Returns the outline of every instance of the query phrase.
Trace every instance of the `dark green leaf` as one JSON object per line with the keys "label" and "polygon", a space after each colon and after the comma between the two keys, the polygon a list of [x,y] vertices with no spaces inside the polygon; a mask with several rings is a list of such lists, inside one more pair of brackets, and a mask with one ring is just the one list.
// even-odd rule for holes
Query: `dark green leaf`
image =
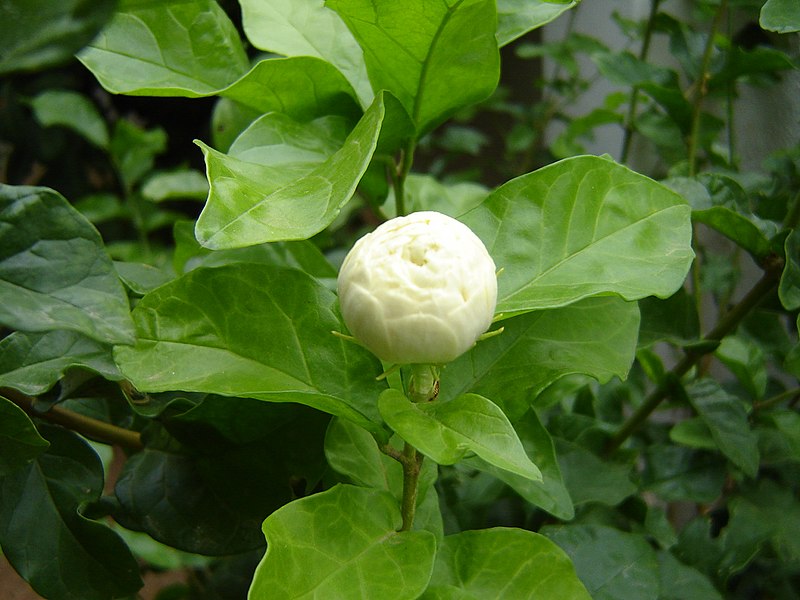
{"label": "dark green leaf", "polygon": [[631,480],[631,465],[606,461],[576,443],[556,438],[557,457],[566,487],[575,505],[591,502],[597,502],[611,506],[615,506],[636,492],[636,486]]}
{"label": "dark green leaf", "polygon": [[800,31],[800,6],[792,0],[767,0],[761,9],[760,18],[760,24],[765,29],[782,33],[788,33]]}
{"label": "dark green leaf", "polygon": [[556,2],[545,0],[497,0],[497,17],[498,21],[496,35],[499,46],[504,46],[532,30],[540,27],[552,21],[566,11],[577,6],[578,1],[570,1]]}
{"label": "dark green leaf", "polygon": [[793,230],[786,239],[785,248],[786,265],[782,274],[778,291],[781,302],[786,309],[791,310],[795,310],[800,309],[800,232]]}
{"label": "dark green leaf", "polygon": [[134,339],[127,298],[103,246],[102,240],[95,228],[59,194],[47,188],[0,186],[0,227],[3,232],[3,244],[0,253],[0,291],[6,300],[0,304],[0,322],[16,329],[28,331],[45,331],[53,329],[66,329],[79,332],[97,340],[118,343],[129,343]]}
{"label": "dark green leaf", "polygon": [[308,238],[328,226],[352,196],[371,159],[377,144],[385,112],[383,95],[379,95],[339,150],[329,158],[309,172],[306,166],[295,164],[293,169],[255,164],[224,155],[204,146],[211,189],[208,202],[197,222],[196,233],[198,240],[205,246],[213,249],[234,248],[272,241]]}
{"label": "dark green leaf", "polygon": [[462,459],[466,452],[473,452],[488,463],[531,480],[541,480],[542,476],[537,466],[530,460],[515,431],[503,412],[489,400],[475,394],[466,394],[450,400],[439,400],[427,403],[413,403],[398,390],[388,389],[380,395],[378,403],[381,414],[387,423],[400,437],[439,464],[450,465]]}
{"label": "dark green leaf", "polygon": [[656,554],[643,536],[623,532],[613,528],[599,525],[546,526],[542,532],[565,550],[572,560],[578,575],[594,600],[619,600],[623,598],[642,600],[656,600],[659,596],[659,575]]}
{"label": "dark green leaf", "polygon": [[382,430],[375,400],[386,384],[374,381],[381,368],[376,359],[360,347],[336,337],[330,331],[343,331],[334,294],[300,271],[269,266],[241,263],[218,268],[193,271],[145,296],[134,311],[138,337],[136,347],[115,347],[115,358],[121,369],[139,390],[149,392],[177,390],[202,392],[280,402],[297,402],[350,419],[379,434]]}
{"label": "dark green leaf", "polygon": [[753,400],[761,400],[766,392],[768,376],[766,369],[766,358],[760,346],[756,343],[746,338],[735,335],[731,335],[724,338],[715,352],[715,356],[735,375],[739,382]]}
{"label": "dark green leaf", "polygon": [[605,158],[585,156],[565,160],[513,180],[498,189],[481,205],[461,218],[483,240],[498,267],[504,269],[498,281],[498,312],[509,314],[566,305],[588,296],[612,293],[631,301],[651,295],[668,298],[681,286],[692,259],[690,211],[684,200],[663,186]]}
{"label": "dark green leaf", "polygon": [[42,394],[48,390],[71,369],[86,369],[100,374],[107,379],[120,380],[121,376],[112,359],[110,346],[98,342],[75,332],[64,330],[56,330],[44,333],[15,332],[0,340],[0,387],[10,387],[30,395]]}
{"label": "dark green leaf", "polygon": [[514,423],[515,430],[522,443],[526,453],[538,467],[542,475],[542,481],[535,481],[496,467],[477,457],[466,459],[467,464],[493,475],[508,485],[528,502],[545,510],[557,518],[568,521],[574,517],[573,502],[562,478],[562,474],[557,460],[553,441],[535,411],[531,409]]}
{"label": "dark green leaf", "polygon": [[671,445],[655,443],[649,446],[645,453],[646,465],[642,478],[644,488],[656,494],[664,501],[680,501],[684,500],[705,503],[710,503],[719,497],[725,482],[725,474],[724,463],[716,455]]}
{"label": "dark green leaf", "polygon": [[562,308],[536,311],[505,320],[503,333],[478,343],[476,347],[450,364],[442,371],[440,398],[451,398],[466,392],[473,392],[492,398],[513,421],[526,412],[532,399],[552,382],[565,375],[576,373],[587,374],[604,383],[614,376],[625,378],[634,358],[639,319],[637,305],[612,297],[587,299]]}
{"label": "dark green leaf", "polygon": [[694,417],[679,422],[670,429],[669,435],[671,440],[677,443],[688,447],[709,450],[717,450],[717,445],[714,440],[710,430],[704,419],[700,417]]}
{"label": "dark green leaf", "polygon": [[213,0],[201,0],[189,2],[182,0],[168,0],[156,3],[142,0],[124,3],[98,37],[77,56],[93,73],[104,88],[113,93],[156,96],[182,96],[195,97],[217,93],[244,74],[248,66],[248,61],[236,30],[218,3]]}
{"label": "dark green leaf", "polygon": [[565,600],[589,600],[590,596],[578,578],[568,556],[557,546],[545,537],[529,531],[506,528],[495,528],[475,531],[468,531],[445,537],[437,552],[436,561],[429,589],[421,596],[422,600],[461,600],[499,598],[512,598],[516,600],[552,599]]}
{"label": "dark green leaf", "polygon": [[95,106],[89,99],[78,93],[65,90],[48,90],[36,96],[31,102],[35,117],[44,126],[60,125],[72,129],[97,146],[105,149],[109,143],[109,136],[108,129],[104,120]]}
{"label": "dark green leaf", "polygon": [[357,93],[363,107],[367,107],[372,102],[373,94],[368,78],[362,50],[338,15],[318,0],[241,0],[242,18],[245,33],[252,44],[260,49],[291,57],[308,56],[320,58],[335,66],[347,79]]}
{"label": "dark green leaf", "polygon": [[423,0],[407,0],[400,11],[395,3],[388,1],[373,2],[365,0],[328,0],[327,5],[336,11],[349,28],[363,50],[368,74],[374,90],[387,90],[397,97],[413,120],[420,136],[457,110],[486,98],[493,92],[498,83],[500,63],[497,41],[495,37],[497,19],[494,0],[450,0],[434,3]]}
{"label": "dark green leaf", "polygon": [[160,269],[147,264],[141,263],[115,261],[114,266],[120,278],[127,288],[131,290],[134,294],[143,295],[170,281],[172,277]]}
{"label": "dark green leaf", "polygon": [[263,524],[268,550],[257,569],[248,596],[252,600],[278,600],[306,597],[353,599],[378,598],[389,600],[412,600],[419,597],[427,586],[432,572],[436,547],[435,537],[428,531],[396,532],[401,523],[400,512],[392,495],[388,492],[338,484],[330,490],[291,503],[272,514]]}
{"label": "dark green leaf", "polygon": [[760,453],[764,461],[789,461],[800,462],[800,414],[786,409],[773,411],[761,416],[761,420],[767,425],[759,430],[760,437],[759,444]]}
{"label": "dark green leaf", "polygon": [[167,146],[167,137],[165,132],[162,128],[146,129],[127,119],[120,119],[116,124],[113,132],[110,149],[112,158],[127,190],[131,190],[135,184],[139,182],[143,176],[152,170],[156,156],[164,152]]}
{"label": "dark green leaf", "polygon": [[70,60],[74,54],[93,39],[113,13],[117,0],[66,0],[55,2],[48,0],[6,0],[0,6],[0,37],[3,41],[3,47],[0,53],[0,74],[16,71],[30,71],[47,68]]}
{"label": "dark green leaf", "polygon": [[0,395],[0,477],[4,477],[13,470],[25,465],[37,457],[48,448],[49,442],[40,436],[37,430],[25,412],[12,402]]}
{"label": "dark green leaf", "polygon": [[756,433],[751,430],[744,404],[737,398],[726,393],[715,380],[705,379],[697,382],[687,389],[690,402],[711,431],[713,439],[722,453],[748,476],[753,477],[757,474],[759,465],[759,454]]}
{"label": "dark green leaf", "polygon": [[693,600],[723,600],[722,596],[707,577],[697,570],[680,562],[671,552],[664,550],[658,553],[660,583],[661,592],[658,596],[659,600],[685,600],[689,597]]}
{"label": "dark green leaf", "polygon": [[70,600],[102,600],[134,594],[142,585],[137,564],[124,542],[107,526],[84,516],[82,512],[88,503],[97,501],[103,489],[103,472],[100,460],[88,444],[71,432],[56,427],[46,427],[41,430],[50,444],[49,449],[28,466],[14,471],[0,478],[0,544],[6,557],[22,577],[26,579],[37,592],[46,597]]}
{"label": "dark green leaf", "polygon": [[696,306],[693,298],[687,292],[682,288],[672,296],[664,300],[653,297],[644,298],[638,302],[641,313],[641,323],[638,343],[639,347],[648,347],[660,341],[667,341],[674,344],[683,345],[696,341],[700,335],[700,329]]}

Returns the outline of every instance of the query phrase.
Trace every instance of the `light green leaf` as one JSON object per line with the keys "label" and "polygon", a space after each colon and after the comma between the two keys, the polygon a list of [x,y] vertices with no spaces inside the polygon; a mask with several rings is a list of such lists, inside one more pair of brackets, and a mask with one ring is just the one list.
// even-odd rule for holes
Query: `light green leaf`
{"label": "light green leaf", "polygon": [[77,368],[87,369],[103,375],[106,379],[117,380],[122,379],[111,357],[111,347],[71,331],[55,330],[43,333],[14,332],[0,341],[0,387],[10,387],[30,395],[42,394],[51,388],[67,371]]}
{"label": "light green leaf", "polygon": [[117,0],[62,0],[56,3],[49,0],[6,0],[0,4],[0,39],[4,40],[0,54],[0,74],[18,71],[32,71],[49,67],[70,60],[74,54],[93,39],[113,13]]}
{"label": "light green leaf", "polygon": [[557,518],[564,520],[571,520],[575,514],[572,500],[563,479],[556,457],[553,440],[539,419],[535,411],[531,409],[518,420],[513,423],[516,432],[522,443],[526,453],[540,469],[542,476],[542,481],[535,481],[496,467],[477,457],[466,459],[467,464],[493,475],[508,485],[528,502],[545,510]]}
{"label": "light green leaf", "polygon": [[457,110],[486,98],[493,92],[498,83],[500,63],[497,42],[495,35],[497,18],[494,0],[448,0],[432,3],[427,0],[408,0],[400,6],[390,0],[328,0],[327,5],[337,12],[350,29],[363,50],[368,74],[374,90],[388,90],[400,101],[416,125],[418,135],[424,134]]}
{"label": "light green leaf", "polygon": [[800,308],[800,233],[795,229],[788,236],[785,243],[785,250],[786,264],[780,280],[778,292],[781,302],[786,309],[791,310],[796,310]]}
{"label": "light green leaf", "polygon": [[48,426],[41,430],[50,444],[48,450],[27,466],[13,471],[0,479],[0,542],[5,556],[23,578],[41,595],[48,598],[80,598],[84,600],[102,600],[134,594],[142,585],[137,564],[124,542],[106,525],[86,517],[82,512],[86,505],[98,500],[103,488],[102,464],[93,449],[74,433],[60,428]]}
{"label": "light green leaf", "polygon": [[137,295],[143,295],[170,281],[173,277],[161,270],[148,264],[142,263],[115,261],[114,266],[121,280],[130,291]]}
{"label": "light green leaf", "polygon": [[729,394],[714,380],[704,379],[687,388],[690,402],[710,430],[713,438],[722,453],[749,477],[755,477],[759,467],[758,439],[756,433],[751,430],[746,410],[741,400]]}
{"label": "light green leaf", "polygon": [[205,246],[213,249],[234,248],[271,241],[305,239],[317,233],[329,225],[352,196],[359,181],[369,164],[377,144],[385,112],[383,95],[379,95],[352,131],[342,147],[323,163],[308,172],[303,163],[295,164],[293,168],[265,166],[246,162],[217,152],[203,145],[211,189],[208,202],[197,222],[196,233],[198,240]]}
{"label": "light green leaf", "polygon": [[236,29],[216,0],[168,0],[156,3],[144,0],[133,0],[122,5],[113,18],[91,45],[78,54],[78,58],[95,75],[102,86],[110,92],[135,95],[195,97],[212,94],[234,82],[247,71],[248,61]]}
{"label": "light green leaf", "polygon": [[762,399],[766,391],[768,381],[766,358],[762,349],[757,343],[739,336],[731,335],[724,338],[715,352],[715,356],[735,375],[741,385],[750,395],[753,400],[758,400]]}
{"label": "light green leaf", "polygon": [[115,343],[129,343],[133,341],[133,329],[126,296],[97,230],[58,193],[47,188],[0,185],[0,226],[3,242],[0,252],[0,293],[6,300],[0,304],[0,322],[22,331],[46,331],[54,329],[64,329],[79,332],[96,340]]}
{"label": "light green leaf", "polygon": [[669,435],[670,439],[676,443],[692,448],[696,448],[708,450],[717,450],[717,446],[711,434],[709,427],[701,417],[694,417],[677,422],[670,430]]}
{"label": "light green leaf", "polygon": [[532,30],[540,27],[552,21],[568,10],[577,6],[578,1],[571,1],[555,2],[547,0],[497,0],[498,22],[496,36],[500,46],[504,46]]}
{"label": "light green leaf", "polygon": [[292,502],[270,515],[264,522],[263,528],[267,543],[267,552],[257,568],[248,596],[249,600],[270,600],[327,598],[350,599],[379,598],[387,600],[412,600],[419,597],[427,586],[433,567],[436,545],[434,535],[426,531],[397,532],[402,520],[395,499],[388,492],[338,484],[330,490]]}
{"label": "light green leaf", "polygon": [[421,597],[422,600],[464,600],[498,598],[507,598],[517,600],[589,600],[590,596],[578,578],[569,558],[559,547],[542,535],[520,529],[495,528],[473,531],[467,531],[445,537],[438,550],[430,587]]}
{"label": "light green leaf", "polygon": [[619,600],[623,598],[642,600],[656,600],[659,596],[659,573],[656,555],[649,543],[643,536],[624,532],[610,527],[598,525],[569,525],[565,526],[546,526],[541,532],[565,550],[572,560],[579,577],[594,600]]}
{"label": "light green leaf", "polygon": [[475,394],[466,394],[449,401],[439,400],[428,403],[413,403],[397,390],[389,389],[380,394],[378,404],[381,414],[387,423],[400,437],[439,464],[450,465],[462,459],[467,452],[473,452],[488,463],[534,481],[543,479],[539,469],[529,458],[513,427],[500,409],[489,400]]}
{"label": "light green leaf", "polygon": [[360,347],[335,337],[330,331],[343,331],[334,294],[302,272],[265,265],[240,263],[218,268],[195,270],[145,296],[134,310],[138,341],[134,347],[116,346],[114,356],[123,373],[140,391],[155,392],[175,390],[202,392],[280,402],[296,402],[350,419],[377,434],[383,433],[375,399],[386,384],[374,381],[381,368],[377,360]]}
{"label": "light green leaf", "polygon": [[631,301],[648,296],[669,297],[681,286],[692,260],[690,209],[682,198],[665,187],[606,158],[583,156],[565,160],[513,180],[498,188],[484,203],[461,218],[483,240],[498,267],[504,269],[498,281],[499,286],[497,311],[506,315],[544,308],[562,306],[588,296],[613,293]]}
{"label": "light green leaf", "polygon": [[46,127],[58,125],[70,128],[100,148],[107,148],[109,141],[109,136],[106,124],[96,107],[90,100],[81,94],[66,90],[47,90],[33,98],[31,103],[36,119]]}
{"label": "light green leaf", "polygon": [[604,383],[614,376],[625,378],[634,359],[639,321],[637,305],[614,297],[587,298],[570,306],[548,310],[536,311],[505,320],[503,333],[481,342],[477,346],[448,365],[441,375],[441,398],[448,399],[466,392],[474,392],[493,399],[513,421],[526,412],[532,399],[546,387],[564,375],[577,373],[589,375]]}
{"label": "light green leaf", "polygon": [[193,169],[180,169],[172,171],[156,173],[149,177],[142,187],[141,192],[146,199],[155,202],[161,202],[169,200],[205,200],[208,193],[208,183],[203,174]]}
{"label": "light green leaf", "polygon": [[[483,186],[473,182],[460,182],[445,184],[430,175],[419,175],[412,173],[405,179],[404,192],[406,199],[406,208],[408,212],[431,210],[456,218],[478,205],[488,196],[488,190]],[[391,189],[383,208],[383,212],[390,218],[396,215],[395,194]]]}
{"label": "light green leaf", "polygon": [[33,460],[48,448],[49,442],[41,437],[33,423],[23,410],[9,400],[0,395],[0,476],[5,476],[14,470],[23,466]]}
{"label": "light green leaf", "polygon": [[762,28],[780,33],[788,33],[800,31],[800,6],[793,0],[767,0],[764,4],[761,9],[759,22]]}
{"label": "light green leaf", "polygon": [[363,107],[367,107],[372,102],[373,94],[368,78],[362,50],[338,15],[323,4],[323,0],[241,0],[242,18],[245,33],[252,44],[259,49],[290,57],[307,56],[320,58],[335,66],[346,78],[357,93]]}

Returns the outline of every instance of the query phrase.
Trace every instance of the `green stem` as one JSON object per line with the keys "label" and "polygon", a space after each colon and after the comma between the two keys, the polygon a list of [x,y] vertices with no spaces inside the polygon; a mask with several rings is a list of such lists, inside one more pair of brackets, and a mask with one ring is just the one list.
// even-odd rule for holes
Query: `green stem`
{"label": "green stem", "polygon": [[782,392],[772,397],[759,402],[754,403],[753,408],[754,411],[761,411],[780,404],[785,401],[789,400],[793,400],[798,397],[800,397],[800,387],[795,387],[795,388]]}
{"label": "green stem", "polygon": [[[626,118],[620,162],[627,163],[634,129],[634,123],[638,110],[638,104],[640,93],[640,86],[633,86],[631,90],[631,96],[628,111]],[[654,26],[655,20],[661,0],[651,0],[650,11],[643,36],[643,40],[639,55],[639,61],[645,61],[648,57]]]}
{"label": "green stem", "polygon": [[405,443],[402,455],[403,459],[401,463],[403,467],[403,495],[401,505],[402,525],[400,531],[410,531],[413,525],[415,516],[417,499],[419,478],[423,456],[410,444]]}
{"label": "green stem", "polygon": [[720,25],[723,15],[727,12],[728,0],[721,0],[720,4],[716,11],[706,43],[701,63],[698,79],[694,83],[691,127],[689,135],[689,148],[688,153],[689,177],[695,176],[697,172],[697,157],[698,151],[703,102],[707,94],[707,85],[710,74],[709,69],[714,46],[714,39]]}
{"label": "green stem", "polygon": [[407,214],[407,209],[405,199],[405,182],[413,164],[416,142],[412,139],[407,143],[405,148],[401,151],[399,165],[398,163],[392,177],[393,188],[395,197],[396,216],[402,216]]}
{"label": "green stem", "polygon": [[144,446],[139,433],[116,426],[109,423],[80,414],[58,406],[53,406],[43,413],[35,408],[35,398],[26,395],[12,389],[0,388],[0,395],[9,399],[26,412],[29,416],[43,419],[70,429],[88,438],[98,442],[119,446],[133,450],[142,450]]}
{"label": "green stem", "polygon": [[765,271],[762,277],[736,306],[722,316],[714,328],[703,337],[701,343],[692,348],[684,348],[684,356],[630,417],[625,421],[607,443],[605,451],[608,456],[616,451],[640,425],[644,423],[661,402],[671,395],[673,383],[681,378],[707,354],[715,349],[724,337],[736,329],[739,323],[771,293],[779,281],[784,260],[774,257],[765,267]]}

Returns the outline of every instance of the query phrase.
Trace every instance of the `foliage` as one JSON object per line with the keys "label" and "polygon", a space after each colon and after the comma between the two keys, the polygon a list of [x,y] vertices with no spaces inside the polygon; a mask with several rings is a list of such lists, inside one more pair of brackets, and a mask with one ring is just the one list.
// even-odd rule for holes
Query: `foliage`
{"label": "foliage", "polygon": [[[800,451],[798,310],[800,306],[800,146],[779,149],[755,170],[741,160],[735,134],[739,92],[796,76],[797,59],[786,39],[800,28],[795,2],[704,0],[687,16],[674,16],[657,0],[643,23],[614,17],[629,46],[619,51],[573,28],[580,4],[553,0],[410,0],[399,5],[387,0],[146,1],[35,3],[13,0],[0,7],[3,38],[0,182],[0,548],[11,565],[41,596],[57,599],[134,598],[148,570],[180,569],[193,574],[163,598],[341,598],[796,598],[800,591]],[[500,268],[496,333],[441,369],[439,384],[419,401],[419,366],[394,369],[347,339],[335,291],[338,266],[355,239],[389,217],[418,210],[438,210],[471,226]],[[507,59],[526,66],[544,58],[558,65],[533,94],[514,95],[500,69]],[[619,160],[584,153],[600,126],[622,132]],[[584,115],[571,110],[597,78],[620,86]],[[555,20],[569,22],[565,38],[543,42],[536,29]],[[673,62],[658,64],[650,54],[655,39],[668,44]],[[750,37],[733,32],[736,22],[748,22]]]}

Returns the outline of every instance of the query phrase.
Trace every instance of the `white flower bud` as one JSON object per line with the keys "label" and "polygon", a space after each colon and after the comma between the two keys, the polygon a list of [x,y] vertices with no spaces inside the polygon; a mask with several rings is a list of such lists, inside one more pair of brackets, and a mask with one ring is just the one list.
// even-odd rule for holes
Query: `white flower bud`
{"label": "white flower bud", "polygon": [[345,258],[338,279],[338,291],[343,318],[352,335],[369,350],[384,361],[397,364],[427,363],[440,364],[450,362],[469,349],[491,324],[496,304],[497,286],[495,265],[482,242],[467,226],[452,218],[436,212],[419,212],[389,220],[359,240]]}

